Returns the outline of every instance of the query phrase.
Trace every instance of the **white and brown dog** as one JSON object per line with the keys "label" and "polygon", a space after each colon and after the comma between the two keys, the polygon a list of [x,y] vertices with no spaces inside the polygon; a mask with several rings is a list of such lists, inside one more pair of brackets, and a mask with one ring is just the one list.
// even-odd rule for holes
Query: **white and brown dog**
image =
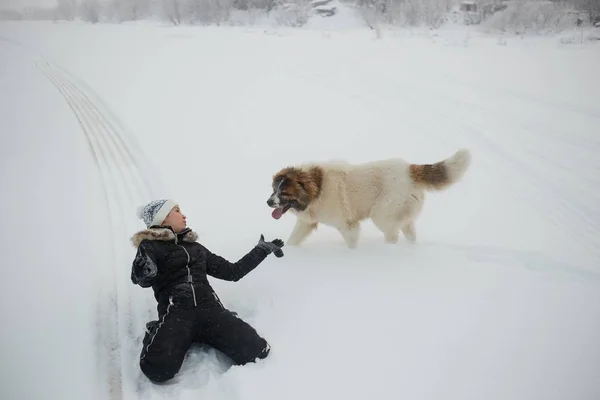
{"label": "white and brown dog", "polygon": [[460,180],[470,164],[471,156],[469,150],[461,149],[448,159],[432,164],[412,164],[398,158],[358,164],[351,164],[343,162],[313,163],[283,169],[273,176],[272,183],[273,192],[267,201],[268,205],[274,209],[272,213],[273,218],[278,219],[290,209],[298,218],[287,244],[299,245],[320,223],[337,228],[345,240],[349,248],[356,248],[358,241],[361,221],[370,218],[383,234],[387,243],[397,243],[400,230],[411,243],[416,241],[415,221],[422,208],[425,192],[445,189]]}

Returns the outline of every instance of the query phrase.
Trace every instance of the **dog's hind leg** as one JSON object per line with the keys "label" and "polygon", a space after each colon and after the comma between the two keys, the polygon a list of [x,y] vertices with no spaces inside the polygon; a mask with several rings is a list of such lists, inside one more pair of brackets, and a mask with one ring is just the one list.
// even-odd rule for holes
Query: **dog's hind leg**
{"label": "dog's hind leg", "polygon": [[401,229],[405,237],[409,242],[414,243],[416,242],[416,233],[414,223],[415,222],[411,220],[409,221],[408,221],[403,225]]}
{"label": "dog's hind leg", "polygon": [[357,222],[347,222],[343,227],[337,228],[343,237],[346,242],[347,246],[352,249],[356,249],[360,233],[360,224]]}
{"label": "dog's hind leg", "polygon": [[382,202],[378,206],[374,208],[371,214],[371,219],[375,225],[384,235],[386,243],[394,244],[398,242],[400,230],[409,242],[414,243],[416,240],[416,233],[414,223],[422,207],[422,197],[417,194],[412,194],[404,202],[397,206],[393,205],[393,201]]}
{"label": "dog's hind leg", "polygon": [[385,242],[392,244],[397,243],[399,236],[400,225],[397,221],[390,218],[387,218],[381,215],[373,215],[371,218],[375,226],[384,234]]}
{"label": "dog's hind leg", "polygon": [[299,245],[303,242],[310,233],[317,227],[317,223],[308,223],[299,219],[297,219],[295,226],[288,240],[287,244],[294,246]]}
{"label": "dog's hind leg", "polygon": [[407,240],[412,243],[416,243],[416,233],[415,222],[421,211],[422,211],[424,199],[424,193],[422,192],[412,193],[411,195],[401,222],[401,229],[403,234]]}

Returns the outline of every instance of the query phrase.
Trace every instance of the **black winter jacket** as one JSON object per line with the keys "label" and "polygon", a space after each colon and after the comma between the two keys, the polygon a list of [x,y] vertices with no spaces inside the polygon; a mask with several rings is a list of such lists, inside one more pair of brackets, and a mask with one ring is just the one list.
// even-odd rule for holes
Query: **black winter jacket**
{"label": "black winter jacket", "polygon": [[254,269],[268,256],[269,252],[257,246],[238,261],[233,263],[213,253],[196,241],[199,236],[189,228],[177,234],[171,229],[167,227],[154,226],[136,233],[131,239],[139,255],[141,251],[150,257],[157,267],[156,275],[150,275],[133,265],[131,275],[132,282],[136,283],[143,287],[153,287],[154,295],[160,306],[166,306],[171,298],[194,307],[200,307],[218,305],[223,307],[208,281],[207,275],[220,279],[230,281],[237,281]]}

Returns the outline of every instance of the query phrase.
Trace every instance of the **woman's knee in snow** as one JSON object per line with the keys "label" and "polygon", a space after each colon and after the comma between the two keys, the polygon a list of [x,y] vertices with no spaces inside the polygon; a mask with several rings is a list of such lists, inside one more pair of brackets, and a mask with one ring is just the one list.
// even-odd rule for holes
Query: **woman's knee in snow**
{"label": "woman's knee in snow", "polygon": [[266,342],[265,341],[265,346],[262,350],[257,356],[258,359],[265,359],[268,355],[270,352],[270,345]]}
{"label": "woman's knee in snow", "polygon": [[175,376],[179,369],[171,367],[167,365],[157,365],[149,362],[145,359],[140,360],[140,366],[141,370],[148,379],[154,383],[162,383],[166,382],[171,379]]}
{"label": "woman's knee in snow", "polygon": [[269,354],[271,349],[269,344],[265,340],[264,345],[257,351],[245,354],[241,354],[234,360],[235,364],[240,365],[244,365],[251,362],[256,362],[257,359],[265,359]]}

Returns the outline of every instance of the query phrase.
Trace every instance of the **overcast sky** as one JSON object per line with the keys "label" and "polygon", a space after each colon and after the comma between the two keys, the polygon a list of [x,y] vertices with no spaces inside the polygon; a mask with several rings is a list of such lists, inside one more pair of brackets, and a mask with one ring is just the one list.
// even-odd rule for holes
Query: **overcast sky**
{"label": "overcast sky", "polygon": [[40,6],[48,7],[52,7],[56,5],[56,0],[0,0],[0,8],[15,8],[20,9],[25,7]]}

